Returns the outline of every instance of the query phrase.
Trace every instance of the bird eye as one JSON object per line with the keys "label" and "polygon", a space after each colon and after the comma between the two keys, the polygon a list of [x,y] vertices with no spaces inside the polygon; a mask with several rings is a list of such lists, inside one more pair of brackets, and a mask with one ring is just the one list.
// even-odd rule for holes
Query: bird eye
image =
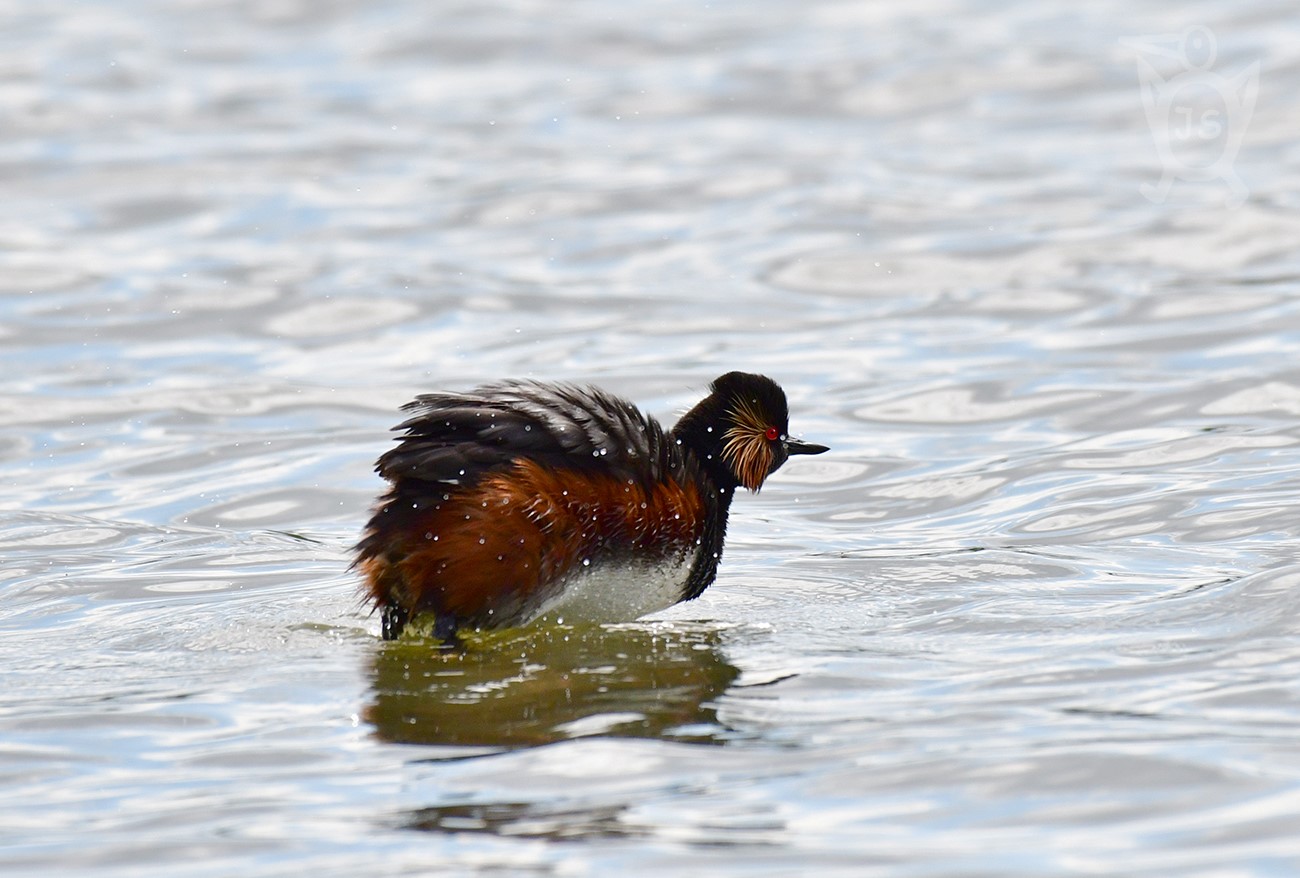
{"label": "bird eye", "polygon": [[769,441],[776,441],[779,437],[779,430],[774,426],[769,426],[765,432],[765,438]]}

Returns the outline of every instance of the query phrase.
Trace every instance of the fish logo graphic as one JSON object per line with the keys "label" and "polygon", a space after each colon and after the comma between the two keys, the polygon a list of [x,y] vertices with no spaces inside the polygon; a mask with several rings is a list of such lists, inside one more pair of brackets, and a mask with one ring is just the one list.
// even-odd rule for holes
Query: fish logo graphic
{"label": "fish logo graphic", "polygon": [[[1239,207],[1250,193],[1233,166],[1254,110],[1258,94],[1260,65],[1258,61],[1230,77],[1211,70],[1217,55],[1217,43],[1210,28],[1200,25],[1187,28],[1181,35],[1157,35],[1120,39],[1121,44],[1139,52],[1137,63],[1144,110],[1163,170],[1159,183],[1144,183],[1139,189],[1146,198],[1156,204],[1165,202],[1175,181],[1202,182],[1221,180],[1228,186],[1227,207]],[[1181,61],[1182,71],[1167,78],[1160,74],[1150,60],[1152,55]]]}

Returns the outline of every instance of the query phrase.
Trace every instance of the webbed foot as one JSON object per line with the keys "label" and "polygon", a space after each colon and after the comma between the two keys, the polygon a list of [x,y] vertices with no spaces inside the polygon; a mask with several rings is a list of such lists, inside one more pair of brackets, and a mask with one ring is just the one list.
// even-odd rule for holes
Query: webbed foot
{"label": "webbed foot", "polygon": [[403,607],[392,605],[384,605],[381,610],[381,635],[383,640],[387,641],[396,640],[401,634],[409,619],[409,614]]}
{"label": "webbed foot", "polygon": [[465,647],[464,643],[457,634],[458,624],[454,616],[448,614],[436,616],[433,634],[441,643],[440,648],[447,651],[464,651]]}

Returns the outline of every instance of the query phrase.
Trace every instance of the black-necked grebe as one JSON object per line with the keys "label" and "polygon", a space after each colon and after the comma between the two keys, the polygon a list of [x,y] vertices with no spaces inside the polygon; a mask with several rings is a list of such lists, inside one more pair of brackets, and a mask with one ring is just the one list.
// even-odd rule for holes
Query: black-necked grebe
{"label": "black-necked grebe", "polygon": [[761,375],[731,372],[711,382],[710,393],[668,431],[625,401],[594,388],[530,382],[498,383],[469,392],[423,395],[404,407],[415,415],[395,429],[405,431],[397,446],[380,457],[375,470],[391,483],[357,547],[357,564],[366,577],[368,598],[381,610],[383,638],[395,639],[412,616],[433,614],[435,636],[454,644],[459,628],[509,628],[545,615],[599,622],[627,621],[700,595],[716,576],[732,497],[738,486],[754,491],[793,454],[821,454],[827,447],[789,438],[786,396],[777,383]]}

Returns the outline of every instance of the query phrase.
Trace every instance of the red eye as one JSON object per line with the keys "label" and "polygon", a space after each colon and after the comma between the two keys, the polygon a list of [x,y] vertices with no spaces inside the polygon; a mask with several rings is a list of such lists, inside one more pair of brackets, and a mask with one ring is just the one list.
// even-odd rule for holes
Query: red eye
{"label": "red eye", "polygon": [[779,437],[779,432],[777,428],[773,426],[769,426],[765,432],[765,438],[769,441],[776,441]]}

